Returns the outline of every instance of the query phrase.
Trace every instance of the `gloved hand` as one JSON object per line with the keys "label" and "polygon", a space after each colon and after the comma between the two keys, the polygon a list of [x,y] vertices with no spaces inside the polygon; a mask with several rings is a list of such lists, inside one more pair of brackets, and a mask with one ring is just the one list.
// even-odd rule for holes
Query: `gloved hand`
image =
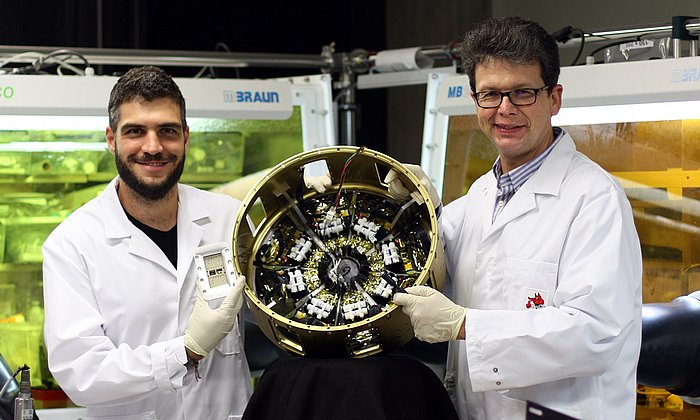
{"label": "gloved hand", "polygon": [[304,176],[306,187],[309,188],[313,188],[316,192],[321,193],[325,192],[327,188],[332,185],[332,181],[329,174],[318,176]]}
{"label": "gloved hand", "polygon": [[435,343],[453,340],[458,338],[462,326],[466,321],[467,308],[457,305],[435,289],[425,286],[413,286],[405,289],[406,293],[395,293],[393,299],[394,303],[402,306],[403,312],[409,316],[413,327],[415,336],[419,339],[431,343]]}
{"label": "gloved hand", "polygon": [[201,356],[206,356],[232,329],[235,324],[236,318],[242,306],[243,300],[243,291],[246,281],[244,276],[239,276],[218,309],[211,309],[198,287],[195,306],[191,315],[185,332],[184,343],[186,348]]}
{"label": "gloved hand", "polygon": [[[428,192],[431,200],[436,209],[441,203],[441,199],[435,187],[420,166],[412,164],[403,164],[403,166],[415,175]],[[398,177],[398,173],[393,169],[391,169],[386,176],[384,180],[384,183],[388,184],[388,191],[390,195],[399,198],[404,198],[408,196],[409,192]]]}

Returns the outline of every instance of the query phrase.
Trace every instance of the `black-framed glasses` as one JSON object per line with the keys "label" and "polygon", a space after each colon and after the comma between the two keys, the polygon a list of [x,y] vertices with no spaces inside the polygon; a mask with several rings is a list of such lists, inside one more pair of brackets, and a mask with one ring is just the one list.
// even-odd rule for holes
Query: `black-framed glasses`
{"label": "black-framed glasses", "polygon": [[479,107],[487,109],[497,108],[501,105],[503,98],[507,96],[512,104],[516,106],[525,106],[533,104],[536,102],[539,92],[549,89],[549,86],[545,86],[540,88],[522,88],[504,92],[496,91],[483,91],[475,93],[476,102]]}

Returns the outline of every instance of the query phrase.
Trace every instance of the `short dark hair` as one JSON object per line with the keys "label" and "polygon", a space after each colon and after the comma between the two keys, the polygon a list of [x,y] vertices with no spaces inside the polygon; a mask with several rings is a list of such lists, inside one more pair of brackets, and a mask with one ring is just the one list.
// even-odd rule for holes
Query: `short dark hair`
{"label": "short dark hair", "polygon": [[477,65],[496,59],[502,59],[515,64],[528,64],[539,63],[541,68],[541,76],[546,85],[551,88],[557,84],[560,71],[559,49],[554,38],[541,26],[537,23],[517,17],[496,17],[481,22],[474,28],[466,33],[461,46],[461,52],[463,68],[468,76],[471,90],[475,93],[475,69]]}
{"label": "short dark hair", "polygon": [[111,91],[108,107],[109,123],[112,130],[116,132],[120,117],[119,108],[123,103],[130,102],[135,100],[148,102],[164,98],[172,99],[180,108],[181,121],[183,128],[187,126],[186,121],[186,115],[185,100],[179,88],[172,78],[163,70],[157,67],[151,66],[144,66],[131,69],[118,79]]}

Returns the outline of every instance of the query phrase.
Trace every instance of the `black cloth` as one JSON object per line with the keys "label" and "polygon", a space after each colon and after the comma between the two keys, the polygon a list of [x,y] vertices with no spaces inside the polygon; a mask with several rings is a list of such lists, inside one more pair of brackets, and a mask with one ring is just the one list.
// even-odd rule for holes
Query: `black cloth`
{"label": "black cloth", "polygon": [[676,395],[692,397],[700,397],[700,327],[700,293],[696,292],[690,295],[678,297],[667,303],[651,303],[642,305],[642,343],[637,372],[637,379],[639,384],[657,388],[665,388]]}
{"label": "black cloth", "polygon": [[258,383],[243,416],[244,420],[412,420],[435,419],[447,420],[459,418],[448,394],[441,381],[433,371],[420,361],[408,356],[391,354],[358,359],[345,358],[323,359],[293,356],[283,356],[268,366]]}

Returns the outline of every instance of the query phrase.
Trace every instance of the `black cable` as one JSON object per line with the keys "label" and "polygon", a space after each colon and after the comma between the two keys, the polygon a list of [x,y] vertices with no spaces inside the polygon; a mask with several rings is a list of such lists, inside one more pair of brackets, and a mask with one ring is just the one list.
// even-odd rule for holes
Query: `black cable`
{"label": "black cable", "polygon": [[573,27],[569,25],[551,33],[552,37],[558,42],[565,43],[571,39],[571,35],[573,28]]}
{"label": "black cable", "polygon": [[338,191],[334,206],[334,209],[338,207],[343,185],[348,168],[353,159],[358,155],[364,150],[364,146],[360,146],[346,161],[342,170],[340,176],[338,187]]}
{"label": "black cable", "polygon": [[8,387],[11,382],[16,379],[17,375],[22,371],[27,370],[29,370],[29,367],[25,364],[22,366],[18,367],[14,374],[9,378],[8,379],[5,384],[1,387],[0,392],[0,398],[2,398]]}
{"label": "black cable", "polygon": [[576,31],[580,33],[580,44],[578,52],[576,56],[570,65],[573,66],[577,65],[577,63],[581,56],[584,48],[585,42],[585,34],[583,30],[579,28],[573,28],[572,31]]}
{"label": "black cable", "polygon": [[584,48],[585,42],[585,37],[586,33],[580,28],[569,25],[558,30],[551,33],[551,34],[555,41],[564,44],[573,38],[574,33],[578,33],[581,41],[578,52],[576,56],[570,65],[575,66],[582,54]]}
{"label": "black cable", "polygon": [[298,171],[301,175],[295,192],[296,199],[299,204],[304,203],[305,180],[304,175],[305,177],[305,171],[303,166],[298,169]]}

